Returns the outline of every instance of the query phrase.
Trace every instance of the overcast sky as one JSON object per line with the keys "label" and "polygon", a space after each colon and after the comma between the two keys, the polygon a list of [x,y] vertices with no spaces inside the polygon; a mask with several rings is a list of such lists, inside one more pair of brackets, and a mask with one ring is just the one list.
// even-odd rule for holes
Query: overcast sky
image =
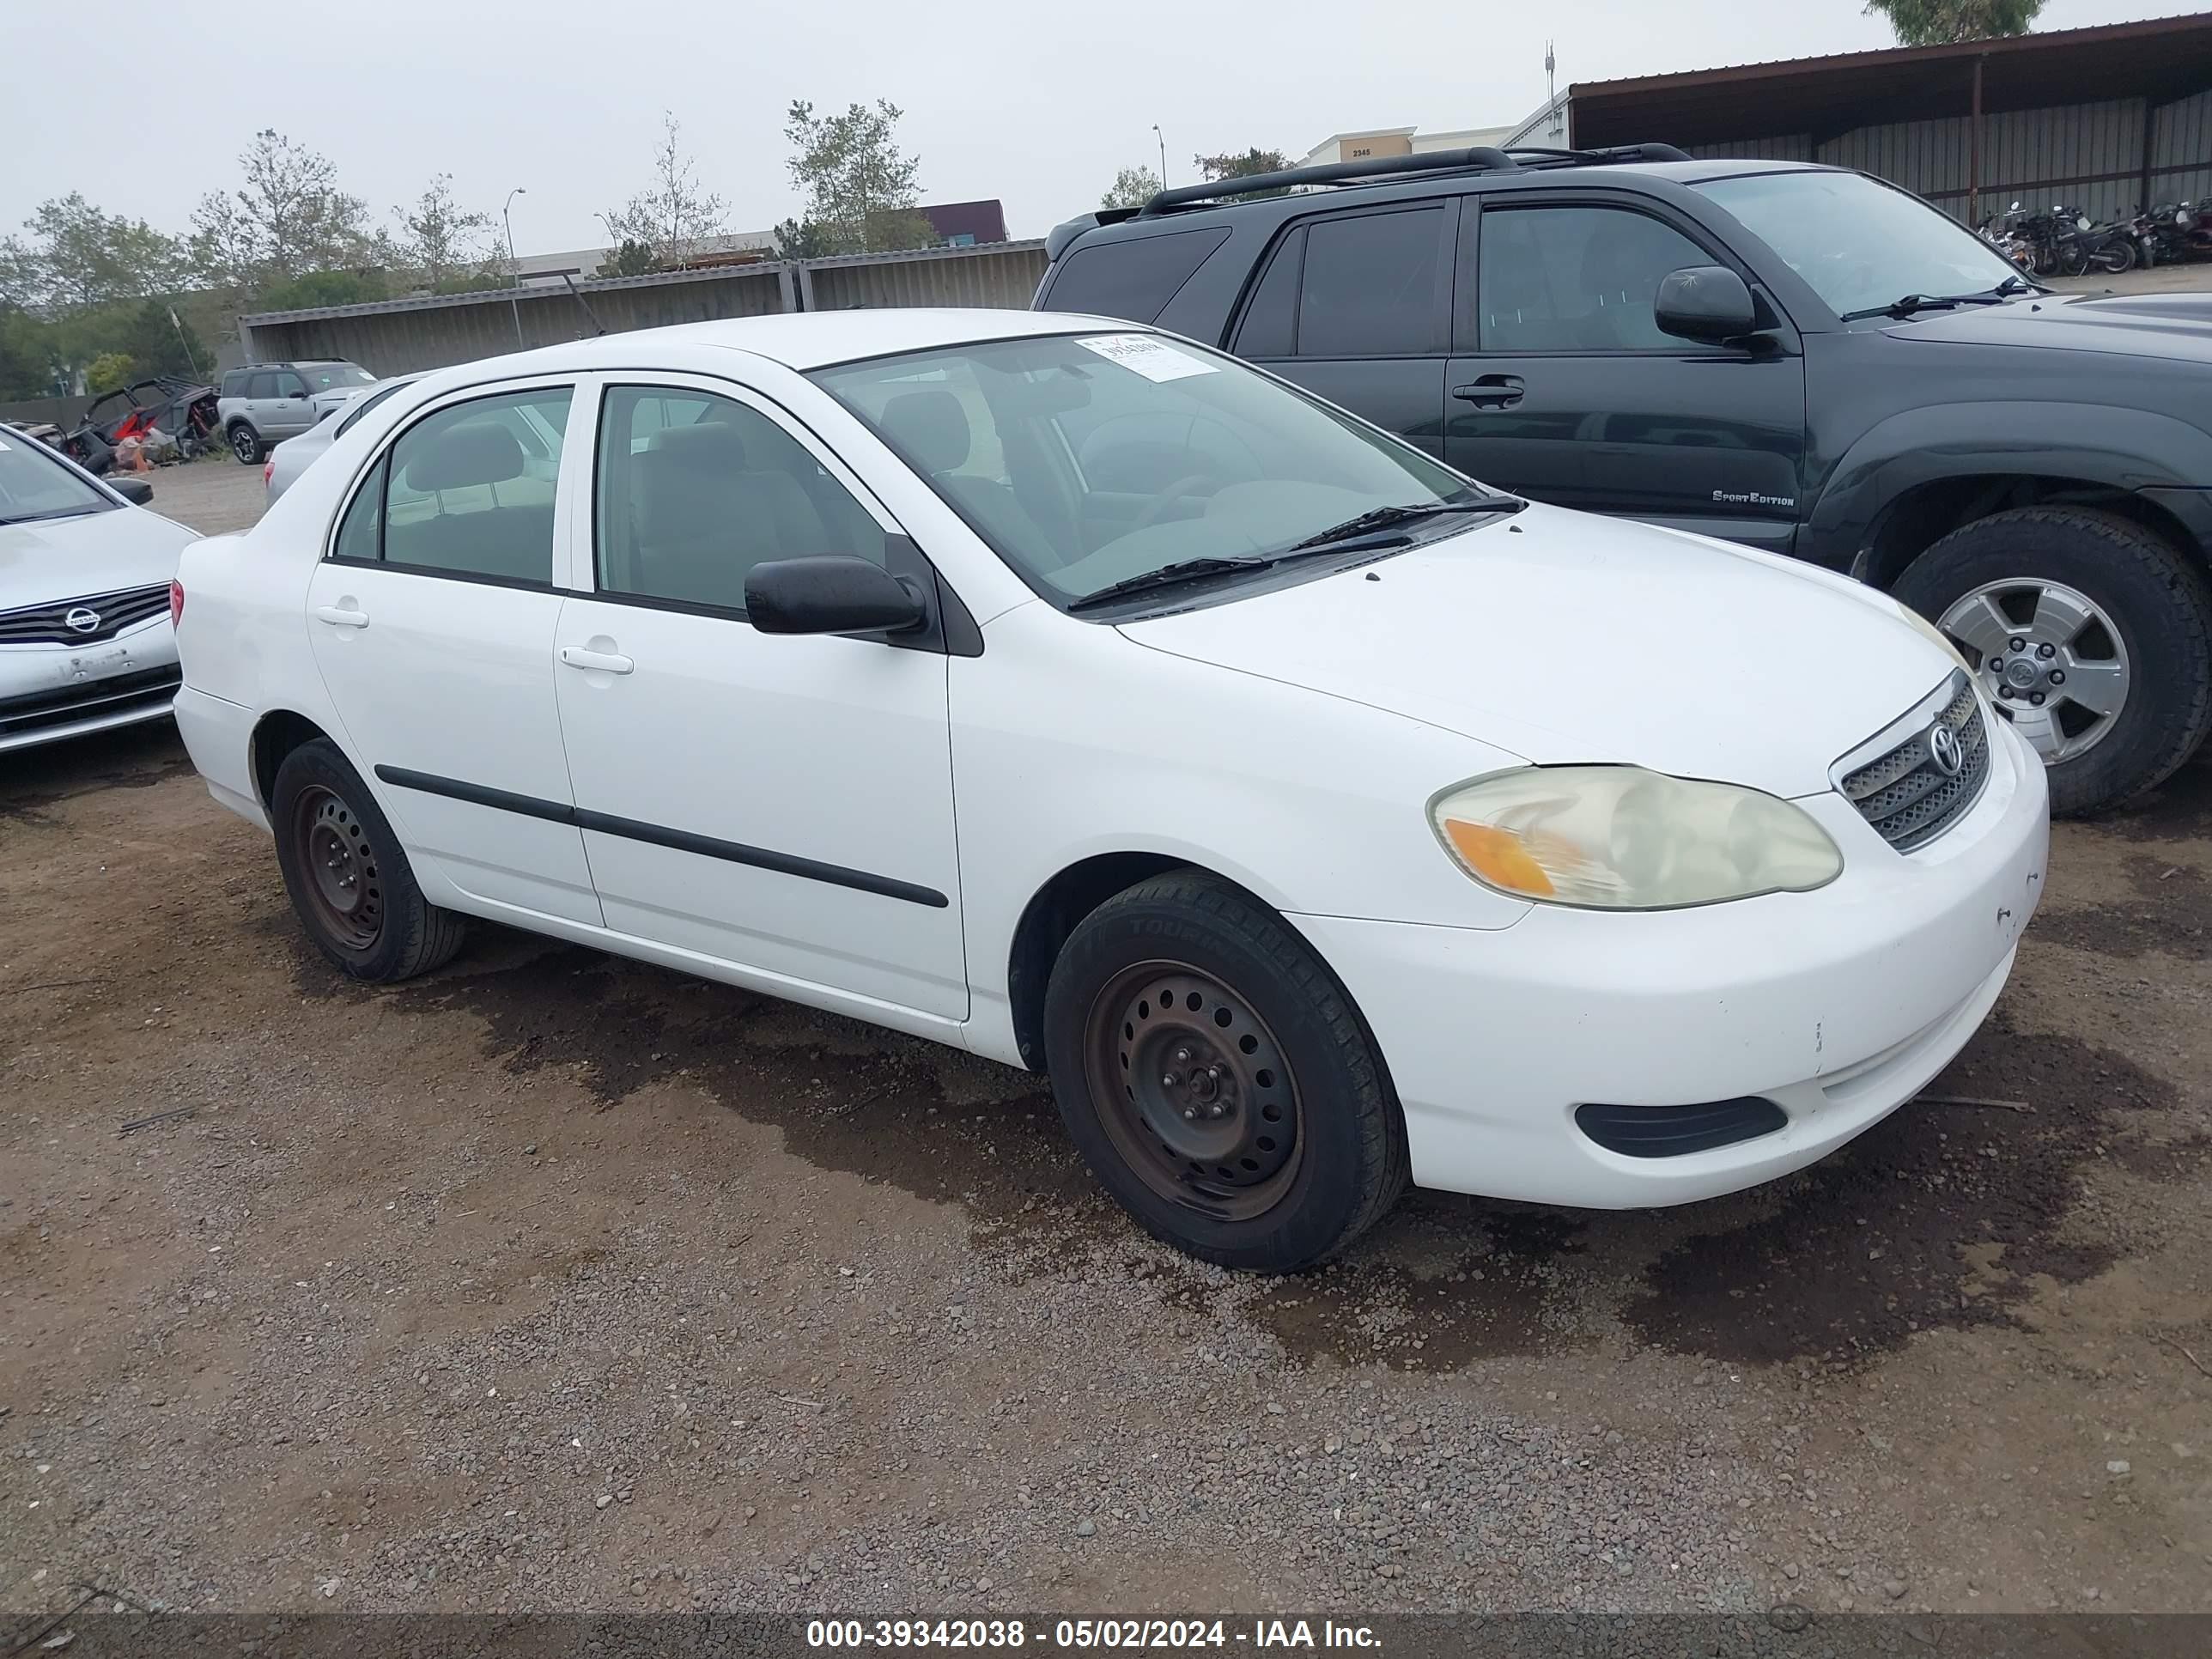
{"label": "overcast sky", "polygon": [[[1189,181],[1193,154],[1261,145],[1297,157],[1333,132],[1396,125],[1441,130],[1516,122],[1543,102],[1545,37],[1557,40],[1559,85],[1893,45],[1886,21],[1862,15],[1857,0],[1569,0],[1515,5],[1464,0],[1271,0],[1241,5],[1159,0],[1074,7],[1030,0],[842,0],[842,3],[610,3],[608,0],[303,0],[246,11],[178,4],[87,7],[0,0],[1,230],[13,230],[42,199],[76,189],[100,205],[180,233],[200,192],[235,185],[235,154],[264,125],[325,153],[380,219],[445,170],[463,199],[495,213],[515,185],[514,235],[522,253],[595,246],[605,240],[594,216],[645,183],[664,107],[677,114],[704,184],[727,198],[730,229],[764,228],[799,207],[784,167],[783,111],[794,96],[826,108],[884,96],[904,108],[904,146],[920,156],[925,202],[999,197],[1018,238],[1093,205],[1121,166],[1158,162],[1152,124],[1164,129],[1170,183]],[[2037,25],[2042,32],[2194,11],[2204,0],[2049,0]]]}

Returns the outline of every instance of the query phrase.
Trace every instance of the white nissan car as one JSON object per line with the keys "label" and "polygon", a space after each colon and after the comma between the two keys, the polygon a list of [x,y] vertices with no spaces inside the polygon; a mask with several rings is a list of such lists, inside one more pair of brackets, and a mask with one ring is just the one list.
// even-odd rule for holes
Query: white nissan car
{"label": "white nissan car", "polygon": [[1116,323],[1026,312],[890,310],[757,318],[599,338],[428,374],[364,416],[247,535],[198,542],[184,557],[179,723],[215,797],[273,832],[278,866],[307,933],[345,973],[382,982],[434,969],[474,915],[759,989],[1049,1073],[1068,1128],[1103,1184],[1160,1238],[1230,1267],[1291,1270],[1328,1257],[1382,1213],[1406,1183],[1563,1205],[1641,1207],[1725,1194],[1810,1164],[1911,1100],[1963,1045],[1997,999],[2045,876],[2047,804],[2043,769],[1934,632],[1879,592],[1746,549],[1502,497],[1297,388],[1190,342]]}

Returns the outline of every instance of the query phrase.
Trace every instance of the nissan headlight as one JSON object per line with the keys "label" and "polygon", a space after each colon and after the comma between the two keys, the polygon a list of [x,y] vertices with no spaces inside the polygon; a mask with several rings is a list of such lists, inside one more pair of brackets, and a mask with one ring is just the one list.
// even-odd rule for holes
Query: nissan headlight
{"label": "nissan headlight", "polygon": [[1842,856],[1823,830],[1801,808],[1776,796],[1736,786],[1680,779],[1626,766],[1526,767],[1444,791],[1430,803],[1431,823],[1444,848],[1468,874],[1497,891],[1539,902],[1610,909],[1665,909],[1817,889],[1841,873]]}

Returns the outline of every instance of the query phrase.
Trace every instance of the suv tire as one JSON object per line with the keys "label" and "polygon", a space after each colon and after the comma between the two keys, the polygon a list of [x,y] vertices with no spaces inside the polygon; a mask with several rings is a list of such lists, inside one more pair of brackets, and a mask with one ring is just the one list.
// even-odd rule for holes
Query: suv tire
{"label": "suv tire", "polygon": [[258,433],[246,422],[240,421],[233,423],[228,429],[228,436],[230,447],[239,463],[250,465],[258,463],[265,454],[265,447]]}
{"label": "suv tire", "polygon": [[424,899],[394,832],[362,780],[331,741],[319,738],[293,749],[279,764],[270,801],[280,871],[296,913],[320,953],[350,977],[374,984],[398,981],[430,971],[453,957],[465,938],[465,919]]}
{"label": "suv tire", "polygon": [[[2094,655],[2125,665],[2125,692],[2104,730],[2078,752],[2050,763],[2048,775],[2054,814],[2075,817],[2118,807],[2154,788],[2183,763],[2212,731],[2212,592],[2203,572],[2157,532],[2120,515],[2087,507],[2055,507],[2008,510],[1969,524],[1936,542],[1908,567],[1893,588],[1894,597],[1936,623],[1960,644],[1998,708],[2027,705],[1998,696],[2002,673],[1991,662],[2011,662],[2011,640],[2000,641],[1998,657],[1974,651],[1947,615],[1985,592],[1996,595],[2030,657],[2053,643],[2035,639],[2033,596],[2041,586],[2060,585],[2088,601],[2102,617],[2081,634]],[[2062,724],[2083,706],[2059,704],[2052,713]],[[2063,688],[2041,688],[2041,694],[2057,704]],[[2067,661],[2062,644],[2050,660]],[[2100,627],[2117,640],[2099,639]]]}
{"label": "suv tire", "polygon": [[1408,1183],[1403,1119],[1372,1038],[1341,984],[1290,925],[1246,893],[1201,871],[1165,872],[1111,898],[1078,924],[1060,951],[1046,992],[1045,1039],[1051,1080],[1066,1128],[1097,1179],[1150,1233],[1180,1250],[1226,1267],[1279,1273],[1310,1267],[1340,1250],[1384,1213]]}

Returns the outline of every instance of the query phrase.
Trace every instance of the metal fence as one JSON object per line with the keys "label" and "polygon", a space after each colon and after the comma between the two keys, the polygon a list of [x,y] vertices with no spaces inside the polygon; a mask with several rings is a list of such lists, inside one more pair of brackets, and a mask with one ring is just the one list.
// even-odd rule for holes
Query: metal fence
{"label": "metal fence", "polygon": [[[2212,91],[2167,104],[2150,112],[2148,202],[2144,189],[2146,100],[2132,99],[1984,115],[1979,170],[1978,216],[2002,212],[2016,200],[2031,208],[2064,203],[2103,221],[2125,216],[2140,204],[2212,196]],[[1970,217],[1969,184],[1973,143],[1969,117],[1863,127],[1819,143],[1803,133],[1692,148],[1702,157],[1814,161],[1861,169],[1905,187],[1964,221]]]}
{"label": "metal fence", "polygon": [[774,262],[555,286],[544,285],[240,317],[240,333],[249,362],[334,357],[357,362],[380,375],[417,372],[520,349],[582,339],[596,333],[805,310],[929,306],[1026,307],[1046,265],[1041,240],[791,262]]}

